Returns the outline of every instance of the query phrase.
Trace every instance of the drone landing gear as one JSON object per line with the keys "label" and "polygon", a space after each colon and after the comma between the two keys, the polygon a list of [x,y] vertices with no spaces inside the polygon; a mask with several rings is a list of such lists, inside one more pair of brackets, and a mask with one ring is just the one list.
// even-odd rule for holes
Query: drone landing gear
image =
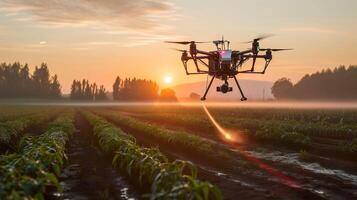
{"label": "drone landing gear", "polygon": [[[209,91],[215,77],[216,76],[212,76],[212,78],[209,83],[208,87],[207,87],[205,92],[202,98],[201,97],[201,101],[205,101],[206,100],[206,96],[208,92]],[[244,95],[244,94],[236,77],[237,76],[233,76],[237,86],[241,94],[242,98],[239,100],[244,101],[248,100],[247,99]]]}
{"label": "drone landing gear", "polygon": [[209,84],[208,87],[207,87],[205,92],[202,98],[201,97],[201,101],[202,101],[206,100],[206,96],[212,84],[215,77],[216,76],[212,76],[212,79],[211,79]]}
{"label": "drone landing gear", "polygon": [[239,100],[244,101],[248,100],[247,99],[244,95],[239,83],[236,77],[237,76],[233,76],[239,90],[241,94],[242,98]]}

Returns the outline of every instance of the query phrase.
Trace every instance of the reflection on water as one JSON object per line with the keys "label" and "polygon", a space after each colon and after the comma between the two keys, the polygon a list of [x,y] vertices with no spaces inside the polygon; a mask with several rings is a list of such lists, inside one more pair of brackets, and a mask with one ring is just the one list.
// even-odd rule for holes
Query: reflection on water
{"label": "reflection on water", "polygon": [[343,170],[335,169],[329,169],[324,167],[317,163],[310,163],[304,162],[299,160],[299,156],[298,153],[285,153],[277,151],[270,152],[248,151],[247,152],[261,159],[269,160],[282,163],[287,164],[294,166],[298,166],[304,169],[313,173],[321,174],[326,175],[337,178],[339,180],[343,181],[347,184],[351,184],[357,186],[357,176],[353,174],[348,173]]}

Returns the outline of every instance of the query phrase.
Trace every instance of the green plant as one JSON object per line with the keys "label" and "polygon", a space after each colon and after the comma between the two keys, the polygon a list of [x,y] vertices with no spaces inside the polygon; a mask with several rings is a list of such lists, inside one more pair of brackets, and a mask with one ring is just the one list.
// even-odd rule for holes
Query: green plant
{"label": "green plant", "polygon": [[0,156],[0,199],[44,199],[44,195],[47,187],[52,186],[60,190],[60,187],[56,175],[60,175],[60,170],[64,163],[65,155],[65,145],[70,135],[74,132],[73,119],[73,113],[63,115],[50,124],[46,132],[39,136],[28,136],[23,138],[20,143],[18,152],[11,154]]}
{"label": "green plant", "polygon": [[54,116],[57,112],[53,112],[45,112],[37,113],[12,120],[4,122],[0,122],[0,145],[3,146],[11,146],[12,142],[12,140],[16,140],[20,138],[25,129],[31,126],[39,125]]}
{"label": "green plant", "polygon": [[131,117],[126,117],[114,112],[102,112],[98,111],[97,113],[101,115],[106,117],[114,122],[119,124],[123,126],[129,127],[133,130],[141,133],[161,141],[167,144],[171,144],[176,145],[195,153],[203,155],[210,155],[210,158],[214,159],[216,158],[223,159],[227,161],[231,161],[231,152],[227,149],[217,145],[215,143],[184,131],[169,130],[161,126],[137,120]]}
{"label": "green plant", "polygon": [[[105,151],[109,153],[114,153],[113,164],[115,167],[125,171],[130,177],[134,177],[137,183],[143,186],[147,184],[151,185],[151,193],[143,196],[152,199],[200,199],[204,200],[213,199],[223,199],[218,188],[207,182],[204,182],[197,180],[197,170],[190,162],[181,161],[169,162],[167,158],[156,148],[142,148],[136,145],[134,138],[125,133],[120,129],[115,127],[104,119],[87,112],[82,113],[94,128],[94,134],[98,137],[100,147]],[[189,174],[183,173],[189,171]]]}

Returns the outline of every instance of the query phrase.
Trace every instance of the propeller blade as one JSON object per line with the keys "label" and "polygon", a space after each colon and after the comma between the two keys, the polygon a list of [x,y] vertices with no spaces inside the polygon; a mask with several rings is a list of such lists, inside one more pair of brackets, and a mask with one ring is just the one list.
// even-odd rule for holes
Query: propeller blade
{"label": "propeller blade", "polygon": [[194,42],[197,43],[213,43],[210,41],[201,41],[199,42]]}
{"label": "propeller blade", "polygon": [[270,51],[268,50],[273,51],[277,52],[275,51],[281,51],[292,50],[294,49],[289,48],[291,49],[273,49],[267,48],[269,49],[260,49],[260,51]]}
{"label": "propeller blade", "polygon": [[187,52],[187,50],[185,50],[174,48],[170,48],[173,50],[181,52]]}
{"label": "propeller blade", "polygon": [[191,42],[196,43],[210,43],[212,42],[202,41],[197,42],[195,41],[165,41],[165,43],[171,43],[178,44],[187,45],[193,43]]}
{"label": "propeller blade", "polygon": [[272,51],[283,51],[292,50],[294,49],[272,49]]}
{"label": "propeller blade", "polygon": [[244,42],[241,43],[247,43],[245,44],[249,43],[253,43],[255,41],[259,41],[273,36],[273,34],[266,34],[262,35],[250,41]]}
{"label": "propeller blade", "polygon": [[189,41],[165,41],[165,43],[170,43],[179,44],[186,45],[192,43]]}

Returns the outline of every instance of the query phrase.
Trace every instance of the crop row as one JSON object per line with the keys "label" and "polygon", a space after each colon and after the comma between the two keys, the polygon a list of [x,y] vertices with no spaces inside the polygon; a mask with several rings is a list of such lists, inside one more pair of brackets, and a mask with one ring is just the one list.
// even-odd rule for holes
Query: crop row
{"label": "crop row", "polygon": [[[290,120],[295,121],[315,123],[334,124],[357,124],[357,114],[356,110],[338,109],[292,109],[260,108],[238,108],[230,107],[226,108],[218,107],[210,107],[209,109],[211,113],[215,116],[224,116],[228,117],[239,118],[267,120]],[[149,106],[143,107],[144,106],[135,108],[129,107],[122,107],[117,109],[129,112],[133,112],[143,114],[154,114],[154,115],[162,113],[169,114],[178,114],[201,115],[206,115],[201,107],[177,106],[172,106],[160,107],[160,109],[156,109],[159,107],[153,106]]]}
{"label": "crop row", "polygon": [[232,157],[231,152],[227,149],[222,147],[211,141],[198,136],[193,134],[188,133],[184,131],[178,130],[171,130],[155,124],[145,122],[135,119],[131,117],[124,116],[117,112],[109,111],[103,112],[98,110],[97,113],[124,127],[127,127],[134,131],[144,134],[149,138],[153,138],[166,144],[170,145],[174,145],[187,151],[191,153],[195,153],[199,155],[209,155],[209,159],[222,159],[226,161],[230,161]]}
{"label": "crop row", "polygon": [[43,112],[41,113],[37,113],[30,115],[21,117],[17,119],[11,120],[10,121],[0,122],[0,146],[4,147],[8,147],[13,146],[12,141],[15,140],[15,141],[20,138],[22,134],[28,127],[33,126],[39,125],[43,123],[53,117],[56,112]]}
{"label": "crop row", "polygon": [[316,123],[335,124],[353,124],[357,123],[357,114],[356,110],[332,109],[286,109],[264,108],[237,108],[233,109],[223,108],[218,109],[212,108],[211,111],[214,115],[221,116],[229,116],[237,118],[262,119],[260,120],[290,120],[295,121]]}
{"label": "crop row", "polygon": [[[312,137],[312,136],[329,138],[342,139],[348,140],[353,138],[357,138],[357,124],[336,124],[314,123],[307,121],[306,122],[291,120],[260,119],[240,118],[228,116],[215,115],[220,123],[225,127],[230,128],[234,128],[247,129],[251,132],[254,133],[258,130],[264,129],[268,127],[278,127],[283,130],[287,132],[295,132],[304,134],[304,135]],[[155,113],[150,115],[146,115],[151,119],[159,121],[166,121],[172,123],[198,128],[204,131],[212,130],[213,127],[209,120],[205,115],[192,114],[179,114]]]}
{"label": "crop row", "polygon": [[16,118],[21,117],[32,114],[39,111],[43,109],[44,108],[38,108],[22,107],[18,106],[14,107],[9,106],[3,107],[5,106],[0,106],[0,122],[16,119]]}
{"label": "crop row", "polygon": [[14,153],[0,156],[0,199],[44,199],[49,189],[55,189],[60,190],[60,187],[57,178],[66,157],[65,152],[65,146],[70,136],[74,131],[73,119],[74,121],[73,113],[67,113],[62,115],[49,125],[46,132],[39,136],[26,136],[21,139],[18,151]]}
{"label": "crop row", "polygon": [[[88,112],[84,112],[83,114],[93,127],[94,133],[99,140],[100,147],[107,153],[114,153],[113,161],[113,165],[119,169],[126,172],[129,177],[134,178],[137,183],[142,186],[150,186],[150,193],[143,196],[152,199],[198,199],[202,200],[215,199],[222,199],[221,194],[218,188],[207,182],[202,182],[197,179],[197,170],[191,163],[177,160],[173,162],[169,162],[167,158],[156,148],[142,148],[137,145],[134,138],[108,122],[102,118]],[[186,174],[188,170],[190,173]]]}

